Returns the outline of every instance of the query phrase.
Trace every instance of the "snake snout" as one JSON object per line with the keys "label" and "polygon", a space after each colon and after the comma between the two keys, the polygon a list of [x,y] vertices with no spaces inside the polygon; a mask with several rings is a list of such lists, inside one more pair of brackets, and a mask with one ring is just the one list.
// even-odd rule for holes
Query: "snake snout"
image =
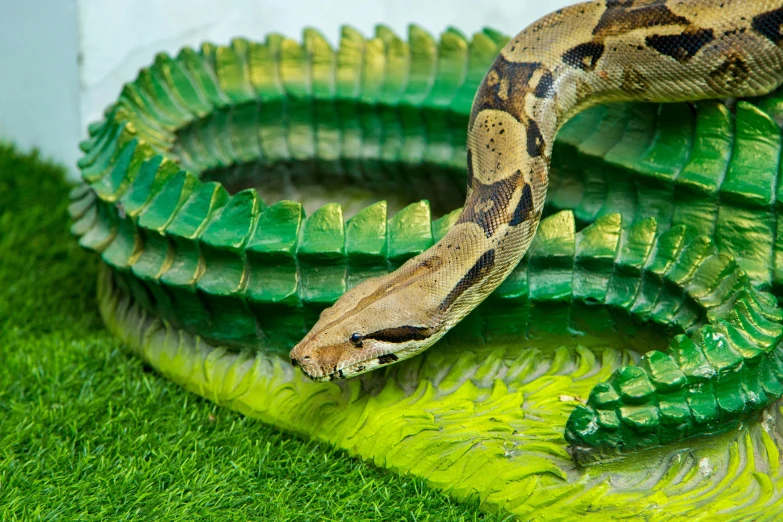
{"label": "snake snout", "polygon": [[292,365],[296,368],[299,368],[308,378],[315,380],[322,378],[323,372],[319,366],[315,363],[310,355],[290,356]]}
{"label": "snake snout", "polygon": [[295,367],[298,367],[302,365],[300,364],[308,364],[306,363],[300,363],[299,359],[303,360],[304,361],[308,361],[312,358],[308,355],[304,355],[299,358],[294,357],[290,357],[292,365]]}

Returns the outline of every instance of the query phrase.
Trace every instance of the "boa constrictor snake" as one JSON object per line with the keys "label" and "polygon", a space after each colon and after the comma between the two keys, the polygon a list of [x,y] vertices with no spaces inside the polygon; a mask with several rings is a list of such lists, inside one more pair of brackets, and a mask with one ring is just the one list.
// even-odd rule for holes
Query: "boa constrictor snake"
{"label": "boa constrictor snake", "polygon": [[522,259],[535,235],[546,197],[549,165],[555,136],[561,125],[577,112],[600,103],[624,101],[668,102],[763,95],[783,83],[783,0],[607,0],[573,5],[542,18],[510,40],[491,66],[474,99],[468,130],[468,192],[462,216],[439,242],[392,273],[363,283],[346,292],[332,307],[325,310],[316,325],[291,352],[291,360],[311,378],[320,381],[351,377],[412,356],[431,346],[490,294]]}

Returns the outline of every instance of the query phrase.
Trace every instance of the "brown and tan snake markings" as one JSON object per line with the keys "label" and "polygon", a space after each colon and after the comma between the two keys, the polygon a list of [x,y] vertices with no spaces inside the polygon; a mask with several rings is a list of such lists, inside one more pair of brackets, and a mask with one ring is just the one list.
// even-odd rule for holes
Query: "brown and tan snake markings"
{"label": "brown and tan snake markings", "polygon": [[554,78],[552,74],[549,70],[544,70],[533,93],[536,98],[545,99],[550,99],[554,97],[555,93],[554,82]]}
{"label": "brown and tan snake markings", "polygon": [[417,340],[423,340],[429,338],[432,334],[431,330],[427,327],[405,325],[403,326],[380,330],[364,335],[363,339],[370,339],[397,344]]}
{"label": "brown and tan snake markings", "polygon": [[[517,63],[509,61],[501,54],[490,69],[480,87],[472,108],[470,122],[474,122],[476,115],[486,109],[494,109],[509,113],[521,121],[525,114],[524,102],[527,94],[531,89],[531,81],[536,71],[543,68],[543,64],[536,62],[527,62]],[[548,81],[552,82],[551,72]]]}
{"label": "brown and tan snake markings", "polygon": [[732,53],[717,67],[710,72],[706,81],[714,90],[718,90],[721,86],[726,85],[733,87],[741,84],[747,80],[751,73],[750,68],[740,54],[736,53]]}
{"label": "brown and tan snake markings", "polygon": [[628,92],[638,93],[643,100],[644,93],[649,89],[649,83],[642,72],[633,67],[628,67],[623,72],[623,77],[621,85],[622,89]]}
{"label": "brown and tan snake markings", "polygon": [[533,119],[529,119],[527,122],[527,138],[526,142],[528,155],[532,158],[537,158],[542,156],[545,154],[546,146],[546,142],[541,132],[537,122]]}
{"label": "brown and tan snake markings", "polygon": [[391,354],[387,354],[377,357],[379,364],[383,365],[395,362],[399,359],[398,358],[395,354],[389,353]]}
{"label": "brown and tan snake markings", "polygon": [[757,32],[772,41],[775,45],[779,45],[783,39],[783,33],[780,32],[783,25],[783,8],[779,8],[774,10],[758,15],[753,18],[751,26]]}
{"label": "brown and tan snake markings", "polygon": [[522,174],[518,170],[515,175],[498,181],[490,185],[478,184],[474,185],[471,201],[476,202],[466,207],[456,223],[475,223],[481,227],[487,238],[491,238],[495,233],[497,229],[504,221],[502,214],[506,212],[510,202],[516,191],[516,186]]}
{"label": "brown and tan snake markings", "polygon": [[616,36],[637,29],[650,28],[662,26],[678,25],[683,26],[691,24],[687,18],[675,14],[665,5],[671,2],[665,0],[607,0],[605,12],[591,33],[597,37]]}
{"label": "brown and tan snake markings", "polygon": [[439,307],[441,311],[448,311],[459,297],[470,288],[476,285],[489,275],[490,271],[494,267],[496,254],[494,248],[484,253],[467,272],[457,285],[453,288],[442,302]]}
{"label": "brown and tan snake markings", "polygon": [[568,50],[563,54],[562,59],[564,63],[572,67],[581,69],[585,71],[592,71],[596,68],[598,61],[603,55],[606,47],[600,42],[586,42],[578,45]]}
{"label": "brown and tan snake markings", "polygon": [[529,214],[533,209],[533,203],[532,192],[530,184],[525,184],[522,190],[520,199],[509,221],[509,225],[513,227],[517,226],[528,220]]}
{"label": "brown and tan snake markings", "polygon": [[[547,189],[550,158],[557,130],[575,113],[599,103],[627,101],[670,102],[710,98],[758,96],[770,92],[783,82],[783,33],[783,0],[602,0],[568,6],[536,22],[509,41],[496,58],[478,89],[470,114],[467,145],[468,196],[461,217],[438,243],[390,274],[348,290],[331,309],[326,310],[312,330],[290,353],[303,369],[312,379],[328,380],[335,375],[348,377],[377,368],[380,356],[390,363],[389,351],[402,361],[428,348],[471,311],[507,277],[531,245],[542,212]],[[405,332],[413,325],[426,325],[420,332],[364,337],[361,351],[348,341],[353,332]]]}
{"label": "brown and tan snake markings", "polygon": [[645,41],[648,46],[663,54],[681,62],[686,62],[694,56],[706,45],[715,40],[712,29],[695,29],[693,30],[687,30],[681,34],[669,35],[662,35],[656,34],[646,37]]}

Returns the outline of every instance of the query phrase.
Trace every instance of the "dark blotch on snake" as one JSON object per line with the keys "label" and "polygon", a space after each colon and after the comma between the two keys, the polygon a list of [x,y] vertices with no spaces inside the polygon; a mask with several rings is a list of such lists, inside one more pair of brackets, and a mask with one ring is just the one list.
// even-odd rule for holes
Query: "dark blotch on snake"
{"label": "dark blotch on snake", "polygon": [[754,31],[762,35],[771,41],[776,45],[780,45],[783,40],[783,35],[781,32],[781,25],[783,25],[783,8],[779,8],[759,15],[753,18],[751,25]]}
{"label": "dark blotch on snake", "polygon": [[476,183],[470,197],[466,202],[464,210],[455,224],[471,222],[480,226],[484,232],[487,238],[492,237],[497,229],[501,225],[519,179],[521,172],[517,170],[515,174],[509,177],[488,185]]}
{"label": "dark blotch on snake", "polygon": [[527,123],[527,141],[527,152],[531,158],[536,158],[542,156],[545,150],[546,145],[536,120],[530,119]]}
{"label": "dark blotch on snake", "polygon": [[528,217],[533,208],[533,202],[531,186],[526,183],[524,187],[519,201],[509,222],[509,226],[517,226],[528,219]]}
{"label": "dark blotch on snake", "polygon": [[645,42],[647,46],[662,54],[670,57],[682,63],[686,62],[694,56],[706,45],[714,40],[714,34],[712,29],[696,29],[694,30],[687,30],[681,34],[669,35],[653,35],[646,37]]}
{"label": "dark blotch on snake", "polygon": [[568,50],[562,55],[562,59],[565,64],[575,68],[581,69],[585,71],[592,71],[596,68],[598,60],[602,57],[605,50],[603,43],[597,42],[587,42],[578,45]]}
{"label": "dark blotch on snake", "polygon": [[491,249],[484,253],[468,271],[454,288],[449,293],[439,306],[441,310],[445,311],[468,289],[477,284],[485,277],[495,264],[495,250]]}
{"label": "dark blotch on snake", "polygon": [[555,93],[553,74],[547,69],[542,75],[534,92],[534,96],[540,99],[550,99],[554,97]]}
{"label": "dark blotch on snake", "polygon": [[495,60],[481,84],[475,97],[471,111],[469,128],[473,127],[476,117],[482,110],[491,109],[506,112],[521,122],[525,120],[525,102],[526,94],[532,90],[531,80],[535,72],[544,66],[539,62],[510,62],[501,53]]}
{"label": "dark blotch on snake", "polygon": [[432,330],[427,327],[404,325],[405,326],[396,327],[375,331],[364,336],[364,339],[372,339],[377,341],[393,343],[402,343],[417,340],[424,340],[428,338],[432,335]]}
{"label": "dark blotch on snake", "polygon": [[381,365],[388,364],[395,362],[399,359],[398,358],[395,354],[391,353],[390,354],[386,354],[378,357],[378,361]]}

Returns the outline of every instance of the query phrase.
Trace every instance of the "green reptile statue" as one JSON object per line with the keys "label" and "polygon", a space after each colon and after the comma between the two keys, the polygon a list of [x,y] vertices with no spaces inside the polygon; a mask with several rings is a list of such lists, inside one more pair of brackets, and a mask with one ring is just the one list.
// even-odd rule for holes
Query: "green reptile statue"
{"label": "green reptile statue", "polygon": [[487,29],[468,39],[452,28],[438,40],[414,26],[406,42],[382,25],[370,39],[346,27],[335,51],[317,31],[307,30],[301,43],[273,34],[263,44],[240,40],[157,57],[121,94],[83,144],[82,184],[71,193],[72,231],[83,246],[102,257],[98,304],[108,328],[161,373],[199,394],[290,431],[326,442],[401,473],[414,473],[457,498],[479,497],[485,509],[538,520],[599,513],[601,517],[774,519],[783,509],[783,421],[778,400],[783,394],[783,311],[778,306],[783,270],[778,210],[783,98],[782,1],[604,1],[571,6],[537,22],[513,39]]}

